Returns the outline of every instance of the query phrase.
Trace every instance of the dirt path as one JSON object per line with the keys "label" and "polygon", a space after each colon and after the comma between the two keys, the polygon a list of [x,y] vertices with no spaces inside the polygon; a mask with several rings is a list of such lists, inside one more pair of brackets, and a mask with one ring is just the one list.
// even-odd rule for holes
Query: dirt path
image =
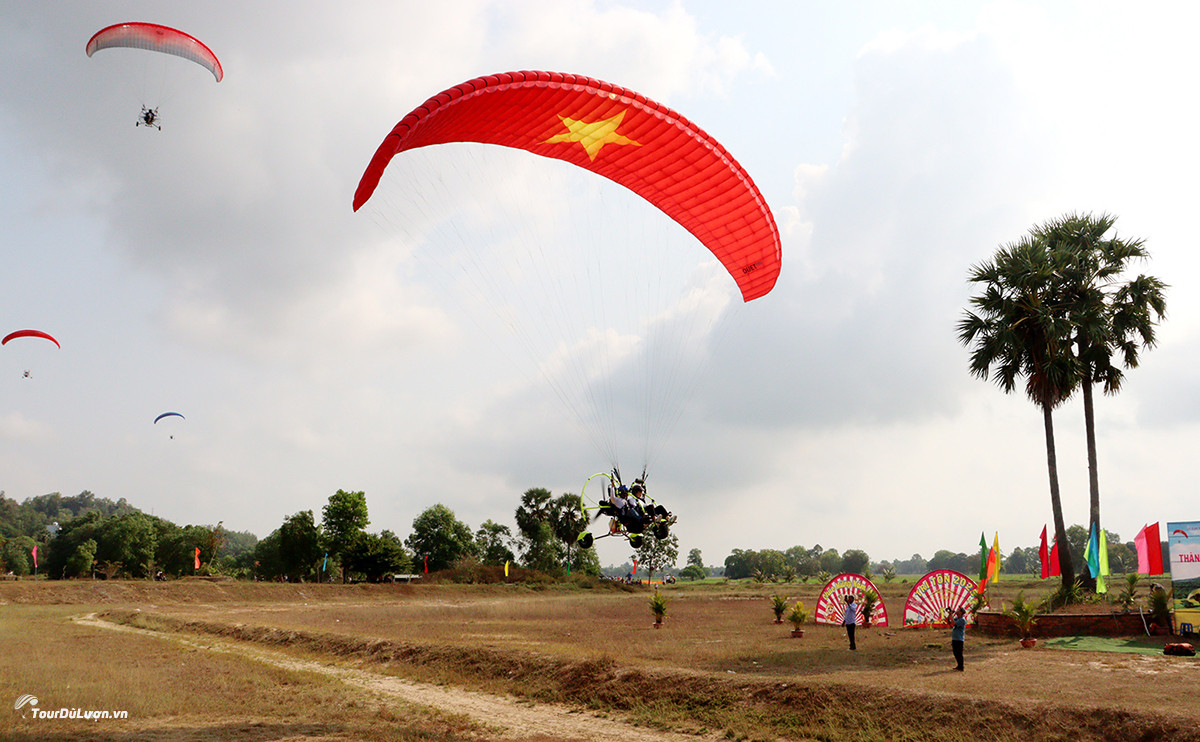
{"label": "dirt path", "polygon": [[445,686],[415,682],[379,673],[299,658],[284,653],[206,637],[172,635],[103,621],[93,613],[74,618],[78,624],[177,642],[190,647],[207,651],[231,653],[287,670],[309,672],[331,677],[385,699],[396,699],[412,704],[434,708],[444,713],[461,714],[496,731],[496,739],[515,740],[537,740],[637,742],[695,742],[699,740],[718,740],[717,736],[685,735],[648,729],[557,704],[534,704],[508,697],[487,694]]}

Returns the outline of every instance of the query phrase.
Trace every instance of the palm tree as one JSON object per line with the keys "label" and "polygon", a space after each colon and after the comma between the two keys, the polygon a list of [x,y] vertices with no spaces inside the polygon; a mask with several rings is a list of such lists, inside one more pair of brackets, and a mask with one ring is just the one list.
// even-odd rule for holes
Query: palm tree
{"label": "palm tree", "polygon": [[[1155,327],[1165,314],[1165,283],[1145,274],[1122,283],[1121,278],[1131,261],[1148,259],[1143,240],[1128,240],[1117,237],[1114,230],[1116,218],[1110,215],[1068,214],[1031,230],[1032,234],[1047,243],[1050,250],[1064,253],[1063,300],[1073,328],[1075,352],[1079,365],[1085,424],[1089,476],[1090,506],[1089,532],[1100,529],[1100,506],[1093,394],[1095,384],[1102,383],[1105,394],[1116,394],[1121,388],[1125,373],[1114,363],[1114,355],[1121,354],[1120,364],[1127,368],[1135,368],[1139,362],[1139,349],[1154,347]],[[1081,565],[1081,576],[1094,589],[1094,577],[1084,573]]]}
{"label": "palm tree", "polygon": [[1052,253],[1046,242],[1030,233],[1017,242],[1000,248],[992,260],[972,267],[967,280],[984,285],[983,292],[971,298],[970,303],[976,311],[966,311],[958,324],[958,338],[965,345],[972,346],[970,373],[983,379],[993,378],[1005,393],[1014,392],[1018,377],[1025,376],[1025,395],[1042,409],[1044,423],[1050,491],[1056,538],[1061,547],[1058,551],[1063,587],[1069,589],[1074,579],[1062,510],[1057,468],[1052,411],[1071,396],[1079,380],[1078,365],[1070,350],[1071,327],[1060,301],[1063,254]]}

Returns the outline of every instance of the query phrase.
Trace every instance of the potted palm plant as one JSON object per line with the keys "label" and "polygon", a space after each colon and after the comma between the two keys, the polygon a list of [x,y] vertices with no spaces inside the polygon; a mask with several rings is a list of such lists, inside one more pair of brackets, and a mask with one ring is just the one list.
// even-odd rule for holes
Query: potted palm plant
{"label": "potted palm plant", "polygon": [[872,590],[866,589],[862,595],[860,612],[862,617],[862,624],[864,628],[870,627],[872,616],[879,599],[878,594]]}
{"label": "potted palm plant", "polygon": [[1121,592],[1118,598],[1124,612],[1129,613],[1138,600],[1138,584],[1141,576],[1138,573],[1134,572],[1126,574],[1126,586]]}
{"label": "potted palm plant", "polygon": [[1011,608],[1005,613],[1014,623],[1021,637],[1021,643],[1024,648],[1029,648],[1036,645],[1036,639],[1032,638],[1031,633],[1033,628],[1036,624],[1037,609],[1035,604],[1026,601],[1022,590],[1016,597]]}
{"label": "potted palm plant", "polygon": [[1149,628],[1150,632],[1155,635],[1169,635],[1171,631],[1171,595],[1159,585],[1153,585],[1148,598],[1149,610],[1152,622]]}
{"label": "potted palm plant", "polygon": [[782,624],[784,620],[783,615],[788,609],[788,597],[777,594],[771,595],[771,605],[775,618],[774,624]]}
{"label": "potted palm plant", "polygon": [[797,601],[789,610],[787,616],[788,621],[792,623],[793,627],[791,634],[793,638],[802,638],[804,634],[803,625],[807,619],[808,613],[802,601]]}
{"label": "potted palm plant", "polygon": [[650,608],[655,618],[654,628],[659,629],[663,623],[663,619],[667,610],[668,599],[660,594],[660,592],[656,589],[649,602]]}

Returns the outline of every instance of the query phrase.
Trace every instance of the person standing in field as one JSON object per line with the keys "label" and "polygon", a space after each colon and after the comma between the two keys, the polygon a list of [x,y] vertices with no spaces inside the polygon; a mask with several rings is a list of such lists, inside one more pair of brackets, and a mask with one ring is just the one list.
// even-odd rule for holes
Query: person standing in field
{"label": "person standing in field", "polygon": [[951,640],[953,654],[957,663],[955,670],[960,671],[964,671],[964,650],[966,622],[965,615],[965,610],[961,605],[955,612],[951,623],[952,627]]}
{"label": "person standing in field", "polygon": [[855,602],[855,597],[852,593],[846,596],[846,605],[843,617],[843,623],[846,629],[849,641],[849,650],[856,650],[855,635],[855,630],[858,611]]}

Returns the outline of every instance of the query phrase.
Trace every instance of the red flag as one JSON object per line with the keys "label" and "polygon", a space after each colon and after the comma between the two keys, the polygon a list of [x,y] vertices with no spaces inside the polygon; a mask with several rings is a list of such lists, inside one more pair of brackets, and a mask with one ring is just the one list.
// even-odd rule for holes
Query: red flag
{"label": "red flag", "polygon": [[637,561],[635,558],[633,561],[633,568],[632,572],[635,576],[637,573]]}
{"label": "red flag", "polygon": [[1143,528],[1135,538],[1138,557],[1138,572],[1150,575],[1163,574],[1161,543],[1159,535],[1159,524],[1156,522]]}
{"label": "red flag", "polygon": [[427,554],[424,558],[424,571],[427,575],[428,571],[428,556]]}
{"label": "red flag", "polygon": [[1061,572],[1059,560],[1057,540],[1056,538],[1050,550],[1049,559],[1049,577],[1061,576]]}
{"label": "red flag", "polygon": [[199,547],[195,547],[194,568],[198,570],[201,565],[200,554],[201,550]]}
{"label": "red flag", "polygon": [[1047,526],[1044,526],[1041,533],[1040,542],[1039,554],[1041,565],[1041,579],[1045,579],[1050,576],[1049,553],[1047,534]]}

